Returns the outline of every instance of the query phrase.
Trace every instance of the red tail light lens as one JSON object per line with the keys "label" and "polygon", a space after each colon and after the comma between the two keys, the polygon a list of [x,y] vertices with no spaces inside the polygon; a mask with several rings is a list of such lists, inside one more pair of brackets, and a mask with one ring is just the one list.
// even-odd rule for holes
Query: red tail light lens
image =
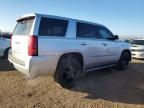
{"label": "red tail light lens", "polygon": [[38,56],[38,37],[36,36],[31,36],[29,37],[28,48],[28,55],[31,56]]}

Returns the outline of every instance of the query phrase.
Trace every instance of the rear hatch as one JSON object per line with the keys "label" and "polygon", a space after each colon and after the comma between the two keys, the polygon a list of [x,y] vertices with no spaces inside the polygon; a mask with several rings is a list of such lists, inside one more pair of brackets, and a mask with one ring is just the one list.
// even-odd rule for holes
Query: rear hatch
{"label": "rear hatch", "polygon": [[34,24],[35,17],[27,17],[25,18],[19,19],[14,31],[13,34],[11,42],[13,43],[11,43],[12,51],[12,55],[16,58],[22,61],[23,61],[27,58],[25,57],[28,57],[28,49],[29,37],[32,33],[33,24]]}

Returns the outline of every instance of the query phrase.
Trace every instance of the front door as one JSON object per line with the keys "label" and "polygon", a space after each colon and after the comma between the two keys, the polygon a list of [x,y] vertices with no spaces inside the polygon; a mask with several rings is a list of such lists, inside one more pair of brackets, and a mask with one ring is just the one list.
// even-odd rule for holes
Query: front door
{"label": "front door", "polygon": [[117,62],[120,51],[120,47],[117,43],[117,40],[112,40],[109,38],[113,38],[113,35],[107,28],[103,27],[99,27],[99,34],[101,38],[101,42],[104,47],[105,51],[104,53],[106,54],[104,56],[105,60],[105,64],[116,63]]}
{"label": "front door", "polygon": [[94,68],[100,65],[103,65],[105,62],[105,57],[104,59],[105,53],[105,48],[101,42],[100,39],[96,38],[98,37],[97,34],[98,36],[97,30],[97,26],[91,24],[83,23],[77,23],[77,34],[76,32],[77,36],[76,34],[77,41],[80,46],[78,46],[82,49],[85,62],[83,63],[85,63],[85,67],[83,67],[87,69],[92,68]]}

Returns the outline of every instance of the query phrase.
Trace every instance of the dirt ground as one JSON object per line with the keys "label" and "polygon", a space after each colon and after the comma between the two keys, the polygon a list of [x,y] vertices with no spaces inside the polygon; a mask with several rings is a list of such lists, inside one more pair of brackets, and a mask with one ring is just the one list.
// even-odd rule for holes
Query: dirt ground
{"label": "dirt ground", "polygon": [[94,72],[90,73],[83,78],[79,79],[77,82],[77,86],[71,89],[65,89],[59,86],[54,82],[52,77],[48,76],[39,77],[35,79],[31,80],[26,80],[24,75],[17,71],[12,69],[7,61],[8,60],[0,59],[0,108],[144,108],[144,61],[140,60],[133,60],[128,69],[124,71],[117,71],[113,69],[107,69]]}

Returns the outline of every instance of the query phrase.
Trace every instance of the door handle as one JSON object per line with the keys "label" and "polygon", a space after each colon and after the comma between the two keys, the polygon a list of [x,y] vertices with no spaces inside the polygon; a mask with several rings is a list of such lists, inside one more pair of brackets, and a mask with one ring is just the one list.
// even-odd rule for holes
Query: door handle
{"label": "door handle", "polygon": [[80,45],[84,46],[88,44],[85,43],[81,43]]}
{"label": "door handle", "polygon": [[107,46],[107,44],[105,43],[101,44],[104,46]]}

